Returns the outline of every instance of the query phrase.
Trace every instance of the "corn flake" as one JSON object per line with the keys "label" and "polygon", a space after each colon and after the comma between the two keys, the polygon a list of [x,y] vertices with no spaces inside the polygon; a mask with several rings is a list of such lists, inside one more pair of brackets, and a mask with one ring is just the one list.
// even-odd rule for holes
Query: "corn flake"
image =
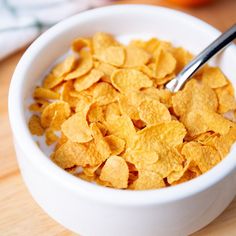
{"label": "corn flake", "polygon": [[116,116],[120,116],[121,114],[121,112],[118,104],[116,103],[118,102],[112,102],[114,103],[110,103],[104,106],[104,112],[105,120],[107,120],[111,118],[109,117]]}
{"label": "corn flake", "polygon": [[118,46],[119,44],[113,37],[112,35],[106,33],[100,32],[99,32],[95,34],[94,35],[92,39],[93,47],[95,55],[99,55],[102,52],[107,48],[111,46]]}
{"label": "corn flake", "polygon": [[107,129],[109,134],[117,136],[122,139],[125,140],[126,144],[126,148],[132,145],[136,132],[133,124],[131,119],[127,115],[115,116],[116,115],[112,116],[106,121],[105,125]]}
{"label": "corn flake", "polygon": [[147,76],[141,72],[137,70],[133,69],[119,69],[121,70],[116,70],[112,75],[111,79],[112,83],[113,86],[121,92],[124,93],[128,92],[131,90],[139,90],[142,88],[152,87],[153,83],[151,79]]}
{"label": "corn flake", "polygon": [[28,123],[29,131],[30,129],[31,134],[39,136],[42,136],[44,133],[44,128],[41,126],[40,119],[37,115],[32,115]]}
{"label": "corn flake", "polygon": [[225,113],[231,110],[235,110],[236,108],[236,101],[234,97],[234,94],[232,90],[232,86],[230,85],[226,85],[226,86],[215,89],[216,94],[219,102],[218,111],[220,113]]}
{"label": "corn flake", "polygon": [[222,87],[228,84],[228,82],[225,76],[218,67],[206,67],[203,72],[202,77],[201,79],[203,83],[205,83],[212,88],[217,88]]}
{"label": "corn flake", "polygon": [[233,126],[233,123],[223,117],[219,114],[215,112],[208,110],[203,109],[201,110],[193,110],[185,114],[185,115],[181,117],[181,122],[184,124],[188,131],[188,135],[192,137],[208,131],[213,131],[220,134],[224,135],[224,134],[228,133],[229,129]]}
{"label": "corn flake", "polygon": [[201,135],[194,140],[204,145],[209,146],[210,146],[216,149],[220,155],[221,159],[223,159],[229,152],[232,145],[236,140],[236,126],[235,124],[230,128],[228,133],[224,135],[220,135],[215,133],[211,133],[209,132],[204,135],[204,134]]}
{"label": "corn flake", "polygon": [[101,106],[99,106],[95,103],[91,105],[88,112],[87,117],[87,118],[90,123],[93,122],[103,122],[105,120],[105,116],[103,107]]}
{"label": "corn flake", "polygon": [[85,96],[81,94],[77,97],[78,99],[78,101],[76,105],[75,111],[76,113],[80,113],[82,115],[86,118],[90,109],[93,104],[92,102],[92,98],[88,96]]}
{"label": "corn flake", "polygon": [[37,87],[34,92],[34,98],[45,99],[50,99],[54,100],[55,99],[59,99],[60,96],[59,93],[53,91],[46,88],[41,87]]}
{"label": "corn flake", "polygon": [[41,113],[48,104],[49,104],[47,100],[41,99],[35,99],[35,103],[33,103],[29,106],[29,110],[33,112],[39,112]]}
{"label": "corn flake", "polygon": [[51,103],[45,107],[45,108],[42,113],[41,118],[41,126],[45,128],[50,127],[54,129],[59,130],[61,125],[70,115],[71,111],[69,106],[68,103],[61,101],[57,101],[52,103]]}
{"label": "corn flake", "polygon": [[102,133],[96,123],[91,123],[90,127],[93,139],[96,146],[97,151],[103,156],[104,156],[104,159],[108,158],[110,156],[111,152],[110,146],[109,145],[105,140]]}
{"label": "corn flake", "polygon": [[188,170],[195,168],[195,163],[193,163],[193,160],[190,160],[188,159],[185,164],[183,168],[179,171],[175,171],[170,174],[167,178],[167,180],[169,184],[173,184],[179,181],[182,181],[184,177],[185,178],[189,178],[190,177],[188,172],[190,171]]}
{"label": "corn flake", "polygon": [[152,99],[147,99],[143,101],[138,108],[140,117],[140,119],[146,123],[148,125],[154,125],[161,122],[169,121],[171,120],[171,116],[169,111],[165,105],[156,100]]}
{"label": "corn flake", "polygon": [[111,65],[119,67],[123,65],[125,60],[125,52],[123,47],[117,46],[110,46],[102,51],[99,55],[95,56],[95,58],[100,60],[101,61],[105,63],[107,63]]}
{"label": "corn flake", "polygon": [[141,66],[147,64],[151,57],[149,53],[142,49],[134,46],[127,46],[125,50],[126,54],[125,63],[124,62],[124,67],[134,67]]}
{"label": "corn flake", "polygon": [[100,83],[96,83],[92,88],[91,86],[91,91],[94,101],[98,103],[96,104],[102,105],[106,105],[115,102],[118,98],[119,93],[113,88],[111,84],[104,82],[98,82]]}
{"label": "corn flake", "polygon": [[156,163],[159,159],[159,155],[157,151],[147,150],[129,150],[124,154],[124,158],[129,162],[132,163],[137,166],[141,164],[142,165],[148,164],[152,164]]}
{"label": "corn flake", "polygon": [[141,190],[156,189],[165,187],[165,184],[162,177],[157,173],[152,171],[142,170],[138,172],[138,179],[134,181],[134,182],[130,187],[130,189],[139,190]]}
{"label": "corn flake", "polygon": [[139,114],[137,107],[136,107],[127,100],[129,99],[125,96],[120,96],[118,100],[120,110],[122,114],[126,114],[133,120],[138,120],[140,119]]}
{"label": "corn flake", "polygon": [[92,69],[89,73],[75,80],[74,85],[76,91],[80,91],[79,92],[87,89],[100,80],[103,75],[104,75],[103,72],[100,71],[95,69]]}
{"label": "corn flake", "polygon": [[109,146],[111,151],[111,155],[118,155],[122,152],[124,151],[125,147],[125,141],[122,139],[114,135],[109,135],[105,137],[104,138],[106,142],[107,142]]}
{"label": "corn flake", "polygon": [[159,146],[159,141],[164,142],[168,144],[169,146],[174,147],[178,145],[183,143],[183,140],[187,132],[183,124],[178,121],[168,121],[170,122],[165,122],[161,123],[151,126],[145,128],[140,131],[137,132],[137,138],[134,145],[135,149],[148,150],[153,150],[156,144]]}
{"label": "corn flake", "polygon": [[68,139],[74,142],[83,143],[89,142],[92,138],[91,131],[86,120],[86,119],[83,114],[77,113],[68,118],[63,124],[62,123],[61,129]]}
{"label": "corn flake", "polygon": [[175,72],[176,74],[180,72],[191,60],[193,58],[192,54],[187,51],[184,49],[180,47],[179,47],[175,49],[174,48],[173,55],[175,57],[176,61],[176,65]]}
{"label": "corn flake", "polygon": [[163,52],[165,51],[161,50],[158,56],[157,56],[154,69],[155,73],[155,77],[158,79],[163,78],[169,74],[171,74],[175,69],[176,65],[176,61],[172,54],[168,52]]}
{"label": "corn flake", "polygon": [[183,90],[179,91],[175,94],[172,97],[172,102],[174,111],[176,115],[181,116],[186,114],[193,107],[195,111],[196,110],[200,108],[204,107],[210,110],[216,111],[217,109],[218,103],[216,95],[214,91],[207,85],[198,83],[199,82],[193,79],[191,81],[187,82]]}
{"label": "corn flake", "polygon": [[101,171],[100,179],[103,181],[107,181],[107,182],[111,183],[112,186],[116,188],[127,188],[128,184],[129,170],[127,165],[125,161],[122,157],[116,156],[111,156],[106,162],[104,166]]}
{"label": "corn flake", "polygon": [[[148,147],[144,147],[140,150],[142,150],[144,160],[142,162],[138,161],[139,162],[136,161],[138,157],[135,157],[136,152],[129,154],[125,155],[125,159],[129,162],[133,163],[138,170],[143,170],[152,171],[158,173],[162,178],[166,178],[168,176],[174,171],[181,171],[183,167],[182,168],[183,157],[179,154],[177,150],[170,147],[166,144],[158,140],[152,144],[152,149],[148,149]],[[155,150],[156,154],[149,155],[150,160],[154,160],[157,159],[157,161],[153,163],[150,163],[150,161],[145,161],[145,151],[150,151]],[[149,147],[151,146],[150,144]],[[131,156],[134,155],[133,157]]]}
{"label": "corn flake", "polygon": [[105,160],[101,154],[97,151],[96,146],[93,142],[88,142],[84,144],[79,143],[68,140],[68,141],[58,148],[55,153],[52,159],[56,164],[65,169],[66,168],[70,168],[74,166],[78,166],[85,167],[89,165],[90,166],[96,166],[100,164],[105,161]]}
{"label": "corn flake", "polygon": [[72,92],[74,91],[74,82],[72,80],[68,80],[70,81],[65,82],[62,87],[62,91],[60,97],[60,99],[68,103],[72,108],[76,107],[76,106],[78,102],[78,98],[76,96],[72,96]]}
{"label": "corn flake", "polygon": [[96,69],[102,72],[103,72],[104,75],[103,76],[101,79],[101,81],[111,83],[111,79],[110,79],[112,74],[116,69],[117,68],[111,65],[106,63],[101,62],[96,66],[95,67]]}
{"label": "corn flake", "polygon": [[62,132],[61,135],[58,139],[55,147],[55,151],[69,140],[68,139]]}
{"label": "corn flake", "polygon": [[63,81],[64,77],[60,76],[62,77],[58,77],[54,76],[56,75],[50,74],[46,76],[43,82],[43,87],[46,88],[50,89],[53,88],[59,84]]}
{"label": "corn flake", "polygon": [[184,155],[187,160],[191,160],[194,161],[201,171],[203,173],[204,173],[213,167],[218,163],[219,163],[221,159],[219,153],[213,148],[209,146],[203,146],[200,144],[196,142],[190,142],[186,144],[185,144],[182,150],[182,154]]}
{"label": "corn flake", "polygon": [[101,164],[98,165],[90,167],[92,166],[89,166],[83,167],[83,174],[85,174],[85,176],[93,177],[93,179],[96,175],[96,171],[98,170],[101,165]]}
{"label": "corn flake", "polygon": [[69,80],[78,78],[84,75],[89,72],[92,68],[93,66],[93,62],[92,57],[90,52],[85,50],[81,50],[83,51],[80,51],[80,56],[77,67],[71,72],[65,76],[64,80]]}
{"label": "corn flake", "polygon": [[93,50],[92,45],[92,40],[89,38],[76,38],[72,43],[72,50],[79,53],[82,49],[86,48],[90,50],[91,51]]}
{"label": "corn flake", "polygon": [[45,136],[47,146],[48,145],[50,145],[54,143],[58,140],[58,136],[54,133],[54,130],[53,130],[49,128],[50,129],[46,129]]}

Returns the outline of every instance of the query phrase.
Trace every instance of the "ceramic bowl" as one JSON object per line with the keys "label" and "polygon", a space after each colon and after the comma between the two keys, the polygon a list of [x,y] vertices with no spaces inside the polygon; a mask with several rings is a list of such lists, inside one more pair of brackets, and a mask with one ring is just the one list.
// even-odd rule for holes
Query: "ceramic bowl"
{"label": "ceramic bowl", "polygon": [[[169,236],[188,235],[198,230],[206,225],[219,215],[228,205],[234,197],[236,192],[236,146],[233,147],[230,153],[224,160],[211,170],[194,180],[172,187],[157,190],[139,191],[119,190],[107,188],[86,182],[71,175],[58,167],[42,152],[33,139],[27,126],[26,111],[26,101],[31,95],[36,83],[48,67],[59,57],[67,51],[72,40],[79,36],[90,36],[99,31],[108,32],[118,37],[141,38],[155,36],[161,39],[171,41],[175,45],[184,47],[194,53],[198,53],[221,33],[209,25],[198,19],[183,13],[165,8],[143,5],[117,5],[91,10],[74,16],[61,22],[40,36],[27,50],[17,66],[10,86],[9,103],[10,122],[13,133],[16,153],[23,178],[30,192],[37,203],[54,219],[69,229],[83,236],[154,236],[158,235]],[[236,89],[236,47],[232,45],[212,62],[220,67],[229,78]]]}

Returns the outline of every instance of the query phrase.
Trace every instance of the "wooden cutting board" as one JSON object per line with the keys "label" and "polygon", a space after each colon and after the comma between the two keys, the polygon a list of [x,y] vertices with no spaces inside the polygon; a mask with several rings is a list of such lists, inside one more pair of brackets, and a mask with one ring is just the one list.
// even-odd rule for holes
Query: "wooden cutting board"
{"label": "wooden cutting board", "polygon": [[[12,137],[9,126],[7,106],[7,98],[9,85],[13,71],[24,50],[16,53],[3,61],[0,61],[0,141],[0,226],[0,236],[49,236],[53,235],[62,236],[73,236],[77,235],[64,228],[49,217],[34,201],[27,190],[22,180],[16,161],[12,141]],[[186,9],[172,5],[166,1],[150,0],[131,0],[129,1],[118,1],[118,3],[143,3],[159,5],[181,10],[198,17],[202,19],[223,31],[232,24],[236,22],[236,0],[218,0],[213,4],[202,8]],[[236,235],[236,198],[225,211],[216,220],[200,231],[194,234],[194,236],[220,236],[224,235],[231,236]]]}

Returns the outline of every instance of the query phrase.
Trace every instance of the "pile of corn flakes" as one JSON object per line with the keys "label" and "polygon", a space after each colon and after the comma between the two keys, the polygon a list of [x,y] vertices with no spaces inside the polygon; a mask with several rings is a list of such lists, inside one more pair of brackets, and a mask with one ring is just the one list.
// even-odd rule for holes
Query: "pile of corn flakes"
{"label": "pile of corn flakes", "polygon": [[219,68],[206,66],[191,79],[182,90],[174,94],[164,88],[165,84],[176,76],[179,71],[191,60],[192,55],[182,48],[175,48],[170,43],[153,38],[147,41],[137,40],[131,41],[128,46],[123,45],[114,39],[111,35],[104,33],[96,33],[92,38],[78,38],[73,41],[72,46],[73,54],[54,67],[44,80],[41,87],[36,87],[33,95],[35,102],[28,107],[33,114],[29,121],[29,129],[33,135],[44,136],[48,145],[55,144],[55,149],[50,158],[60,167],[80,178],[112,188],[141,190],[148,189],[155,189],[178,184],[192,179],[204,173],[213,167],[225,157],[236,139],[235,111],[236,107],[233,88],[228,80]]}

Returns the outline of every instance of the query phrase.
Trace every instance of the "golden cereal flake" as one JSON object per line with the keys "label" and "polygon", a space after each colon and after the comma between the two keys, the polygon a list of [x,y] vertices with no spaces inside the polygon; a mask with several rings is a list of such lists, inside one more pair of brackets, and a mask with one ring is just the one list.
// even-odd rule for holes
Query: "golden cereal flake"
{"label": "golden cereal flake", "polygon": [[230,84],[216,89],[215,90],[219,103],[218,110],[219,113],[225,113],[229,111],[234,110],[236,109],[236,101],[234,96],[234,92],[232,87]]}
{"label": "golden cereal flake", "polygon": [[125,52],[123,47],[117,46],[111,46],[103,50],[100,54],[94,57],[102,62],[107,63],[111,65],[119,67],[123,65],[125,60]]}
{"label": "golden cereal flake", "polygon": [[138,108],[140,119],[146,123],[148,125],[154,125],[160,123],[160,122],[171,121],[171,116],[169,111],[165,105],[156,100],[152,99],[147,99],[143,101]]}
{"label": "golden cereal flake", "polygon": [[104,82],[106,82],[111,83],[111,79],[110,79],[112,74],[116,69],[117,68],[109,64],[101,62],[99,62],[97,66],[95,66],[96,69],[104,73],[103,77],[100,79]]}
{"label": "golden cereal flake", "polygon": [[49,128],[50,129],[46,129],[45,136],[47,146],[48,145],[50,145],[56,142],[59,138],[54,132],[54,130],[53,130]]}
{"label": "golden cereal flake", "polygon": [[82,115],[86,118],[87,118],[88,113],[90,109],[93,104],[92,99],[91,97],[87,96],[81,94],[81,95],[77,97],[78,99],[78,101],[76,105],[75,111],[76,113],[80,113]]}
{"label": "golden cereal flake", "polygon": [[30,131],[32,135],[42,136],[44,133],[44,128],[41,126],[40,119],[37,115],[32,115],[28,123],[28,126]]}
{"label": "golden cereal flake", "polygon": [[49,103],[47,100],[41,99],[34,99],[35,101],[35,103],[33,103],[29,106],[29,110],[33,112],[37,112],[41,113],[44,109]]}
{"label": "golden cereal flake", "polygon": [[[127,161],[135,165],[135,166],[139,171],[142,170],[152,171],[157,173],[158,174],[163,178],[165,178],[171,174],[173,172],[181,171],[183,167],[182,168],[183,157],[179,154],[177,150],[171,147],[166,143],[160,142],[162,141],[157,140],[152,144],[152,148],[148,150],[148,147],[144,147],[140,148],[144,160],[142,161],[137,161],[137,159],[140,159],[140,152],[135,152],[127,153],[125,156],[126,161]],[[144,154],[146,150],[151,152],[155,151],[156,154],[148,155]],[[138,153],[138,156],[134,156],[137,155]]]}
{"label": "golden cereal flake", "polygon": [[34,98],[45,99],[50,99],[52,100],[59,99],[60,96],[59,93],[53,91],[49,89],[41,87],[37,87],[34,92],[33,96]]}
{"label": "golden cereal flake", "polygon": [[89,166],[83,167],[83,172],[86,176],[91,177],[97,178],[95,177],[97,177],[96,173],[100,167],[102,165],[100,164],[98,165],[90,167],[92,166]]}
{"label": "golden cereal flake", "polygon": [[147,64],[151,57],[151,55],[149,53],[142,49],[134,46],[129,46],[125,48],[126,56],[125,60],[124,67],[134,67],[141,66]]}
{"label": "golden cereal flake", "polygon": [[125,161],[122,157],[116,156],[111,156],[106,162],[104,166],[101,171],[100,179],[107,182],[111,183],[112,186],[116,188],[127,188],[128,184],[129,170],[127,165]]}
{"label": "golden cereal flake", "polygon": [[77,103],[79,99],[77,97],[73,96],[72,97],[72,92],[74,92],[74,82],[72,80],[68,80],[70,81],[65,82],[62,87],[62,91],[60,96],[60,100],[62,100],[68,103],[72,109],[73,108],[76,107]]}
{"label": "golden cereal flake", "polygon": [[117,102],[112,102],[114,103],[110,103],[104,106],[103,105],[104,113],[105,120],[109,120],[111,118],[109,117],[116,116],[120,116],[121,114],[121,112],[119,106]]}
{"label": "golden cereal flake", "polygon": [[130,103],[128,99],[129,99],[128,97],[124,96],[120,96],[118,100],[119,107],[122,114],[126,114],[127,115],[133,120],[138,120],[140,119],[139,114],[137,107],[136,107],[132,104]]}
{"label": "golden cereal flake", "polygon": [[119,93],[108,83],[104,82],[100,82],[91,87],[91,92],[95,103],[96,102],[100,105],[106,105],[114,102],[118,99]]}
{"label": "golden cereal flake", "polygon": [[79,37],[81,38],[77,38],[73,40],[72,45],[72,50],[79,53],[82,49],[86,48],[90,50],[91,51],[93,51],[92,44],[92,39],[90,38],[83,38]]}
{"label": "golden cereal flake", "polygon": [[204,67],[203,73],[201,79],[203,83],[205,83],[212,88],[217,88],[222,87],[228,84],[228,82],[225,76],[222,72],[218,67],[206,67],[205,69]]}
{"label": "golden cereal flake", "polygon": [[192,137],[208,131],[213,131],[220,134],[224,135],[224,134],[228,133],[229,129],[233,126],[233,123],[225,118],[219,114],[215,112],[210,110],[206,110],[202,108],[202,110],[200,109],[196,109],[189,112],[182,116],[180,120],[184,124],[188,131],[188,135]]}
{"label": "golden cereal flake", "polygon": [[182,154],[184,155],[187,160],[193,160],[197,165],[201,171],[203,173],[204,173],[213,167],[218,163],[219,163],[221,159],[219,153],[213,148],[209,146],[204,146],[196,142],[190,142],[186,144],[185,144],[182,150]]}
{"label": "golden cereal flake", "polygon": [[131,90],[140,90],[141,88],[145,88],[152,87],[153,83],[151,79],[143,73],[135,69],[119,69],[121,70],[116,70],[112,75],[111,79],[112,83],[112,85],[122,93],[126,93],[130,91]]}
{"label": "golden cereal flake", "polygon": [[183,143],[183,140],[186,134],[186,130],[184,126],[181,122],[177,121],[167,121],[169,122],[164,122],[151,126],[145,128],[140,131],[137,132],[137,139],[136,139],[134,147],[137,149],[141,149],[150,150],[154,147],[156,142],[159,143],[160,141],[166,143],[170,146],[174,147]]}
{"label": "golden cereal flake", "polygon": [[90,52],[85,50],[81,50],[83,51],[80,51],[80,56],[77,67],[71,72],[65,76],[64,80],[69,80],[78,78],[84,75],[89,72],[92,68],[93,67],[93,63],[92,56]]}
{"label": "golden cereal flake", "polygon": [[111,150],[109,144],[108,144],[103,136],[102,132],[100,130],[99,126],[95,123],[91,123],[90,126],[90,128],[94,142],[94,143],[96,146],[96,148],[98,151],[104,158],[105,159],[109,157],[111,153]]}
{"label": "golden cereal flake", "polygon": [[136,132],[133,124],[130,118],[127,115],[115,116],[116,115],[112,116],[106,121],[105,125],[107,129],[109,134],[117,136],[122,139],[125,140],[126,144],[126,148],[132,145]]}
{"label": "golden cereal flake", "polygon": [[57,77],[54,75],[50,73],[51,74],[48,74],[45,78],[43,82],[43,87],[49,89],[51,89],[55,87],[61,83],[64,79],[64,77],[63,76],[59,77]]}
{"label": "golden cereal flake", "polygon": [[131,150],[127,150],[125,154],[124,152],[124,157],[128,162],[133,163],[133,164],[138,166],[139,164],[143,165],[148,164],[152,164],[156,163],[159,159],[159,156],[158,151],[153,150],[141,150],[143,149],[138,150],[134,150],[130,149]]}
{"label": "golden cereal flake", "polygon": [[163,52],[165,51],[161,50],[159,55],[157,56],[154,69],[155,69],[155,77],[158,78],[163,78],[167,75],[172,73],[175,69],[176,65],[176,61],[172,54],[168,52]]}
{"label": "golden cereal flake", "polygon": [[103,122],[105,120],[105,116],[103,107],[102,106],[98,106],[97,103],[95,103],[91,105],[88,112],[87,117],[87,118],[90,123],[93,122]]}
{"label": "golden cereal flake", "polygon": [[119,44],[114,38],[112,35],[102,32],[98,32],[94,34],[92,38],[92,42],[95,55],[99,55],[102,52],[107,48],[111,46],[118,46]]}
{"label": "golden cereal flake", "polygon": [[97,151],[96,146],[92,141],[84,144],[79,143],[68,140],[67,142],[62,145],[56,150],[55,154],[52,159],[56,164],[65,169],[65,168],[69,168],[74,166],[78,166],[85,167],[89,165],[90,166],[96,166],[100,164],[105,161],[105,160],[101,154]]}
{"label": "golden cereal flake", "polygon": [[176,182],[181,180],[186,175],[186,171],[187,173],[191,167],[195,167],[195,162],[194,164],[193,160],[187,159],[189,160],[186,160],[184,167],[179,171],[175,171],[171,173],[170,174],[167,178],[167,182],[170,184],[172,184]]}
{"label": "golden cereal flake", "polygon": [[175,94],[172,97],[173,108],[176,115],[180,116],[184,115],[190,110],[193,108],[195,110],[205,107],[209,110],[216,111],[217,109],[218,103],[216,95],[214,91],[209,86],[205,84],[201,84],[197,81],[193,79],[191,79],[185,86],[183,90],[179,91]]}
{"label": "golden cereal flake", "polygon": [[66,135],[67,138],[73,142],[84,143],[88,142],[88,141],[92,140],[91,130],[90,129],[86,120],[86,119],[83,114],[79,113],[77,113],[73,115],[62,124],[61,128],[62,132]]}
{"label": "golden cereal flake", "polygon": [[176,64],[175,73],[177,74],[192,60],[193,56],[191,53],[184,49],[180,47],[176,48],[175,48],[173,52],[173,56],[174,56],[176,60]]}
{"label": "golden cereal flake", "polygon": [[100,71],[95,69],[92,69],[89,73],[81,77],[76,79],[74,83],[75,90],[80,92],[87,89],[100,80],[103,75],[104,75],[103,72]]}
{"label": "golden cereal flake", "polygon": [[104,138],[106,142],[107,142],[109,146],[111,151],[111,155],[118,155],[122,152],[124,151],[125,147],[125,141],[117,136],[113,135],[109,135],[105,137]]}
{"label": "golden cereal flake", "polygon": [[59,130],[61,125],[70,115],[71,111],[69,106],[68,103],[61,101],[55,101],[57,102],[53,102],[46,106],[41,115],[41,125],[45,128],[49,127]]}
{"label": "golden cereal flake", "polygon": [[161,176],[157,173],[152,171],[142,170],[138,172],[138,179],[134,181],[134,182],[130,188],[136,190],[143,190],[156,189],[165,187],[165,184]]}

